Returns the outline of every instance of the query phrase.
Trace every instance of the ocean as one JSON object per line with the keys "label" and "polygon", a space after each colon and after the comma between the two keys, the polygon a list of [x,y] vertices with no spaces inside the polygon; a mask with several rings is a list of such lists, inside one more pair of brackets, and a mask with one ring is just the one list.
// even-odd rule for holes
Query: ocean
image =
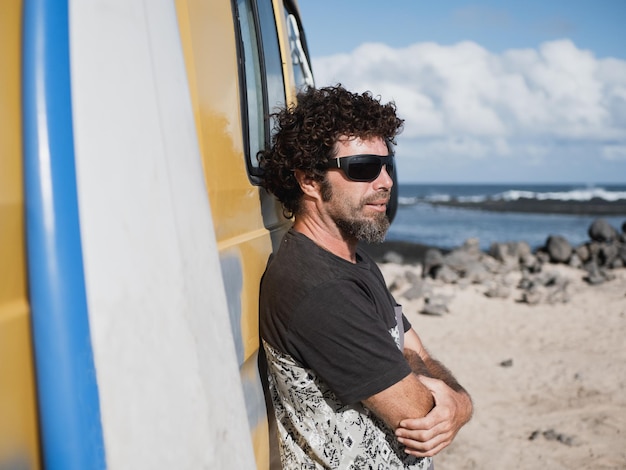
{"label": "ocean", "polygon": [[[588,228],[595,219],[602,217],[620,231],[626,219],[626,210],[618,215],[575,215],[564,209],[564,213],[546,214],[535,212],[498,212],[476,209],[475,204],[487,201],[509,201],[524,200],[532,208],[535,200],[538,210],[541,201],[549,200],[562,202],[564,207],[569,203],[589,201],[623,202],[626,209],[626,185],[600,185],[592,186],[556,184],[413,184],[399,183],[399,204],[396,216],[387,235],[387,240],[406,241],[448,249],[460,246],[469,238],[478,238],[482,250],[488,250],[492,242],[525,241],[534,249],[544,245],[549,235],[562,235],[574,246],[589,241]],[[437,205],[455,200],[456,207]],[[463,204],[474,205],[471,209]]]}

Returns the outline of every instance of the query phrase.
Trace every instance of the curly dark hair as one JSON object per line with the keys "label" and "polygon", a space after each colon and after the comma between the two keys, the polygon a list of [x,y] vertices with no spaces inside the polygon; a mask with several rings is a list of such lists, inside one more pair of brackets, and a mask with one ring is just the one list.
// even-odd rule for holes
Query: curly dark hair
{"label": "curly dark hair", "polygon": [[339,84],[335,86],[316,89],[310,88],[297,95],[297,104],[283,109],[272,115],[275,117],[274,134],[271,147],[261,151],[256,155],[263,173],[262,186],[277,197],[283,205],[285,217],[299,214],[301,198],[303,194],[294,174],[294,170],[298,169],[318,181],[324,181],[328,160],[334,156],[336,143],[341,136],[368,139],[379,137],[388,142],[395,143],[395,137],[401,131],[404,121],[397,117],[395,103],[381,104],[380,98],[374,98],[370,92],[360,94],[349,92]]}

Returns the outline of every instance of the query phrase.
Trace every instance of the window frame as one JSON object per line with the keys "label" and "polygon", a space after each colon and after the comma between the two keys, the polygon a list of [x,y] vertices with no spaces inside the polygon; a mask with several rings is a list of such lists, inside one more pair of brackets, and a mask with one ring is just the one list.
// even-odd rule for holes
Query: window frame
{"label": "window frame", "polygon": [[[297,8],[293,1],[289,0],[284,0],[284,20],[286,25],[288,37],[290,53],[289,59],[292,64],[295,82],[296,70],[296,66],[303,77],[303,84],[294,83],[299,91],[307,87],[314,87],[315,85],[313,72],[305,34]],[[294,52],[297,52],[298,59],[303,66],[295,64],[293,60]],[[296,40],[296,50],[292,49],[291,44],[292,40]],[[295,21],[295,32],[292,28],[291,20]],[[294,37],[291,36],[294,32]]]}
{"label": "window frame", "polygon": [[[284,70],[282,65],[284,60],[281,53],[274,6],[272,0],[232,0],[233,17],[235,25],[237,54],[238,78],[240,91],[241,113],[244,157],[249,178],[253,185],[259,185],[261,180],[262,172],[256,160],[256,153],[252,155],[251,142],[251,126],[261,124],[263,128],[261,148],[266,147],[271,144],[271,122],[270,115],[272,111],[269,104],[268,75],[266,55],[268,47],[263,44],[263,28],[259,11],[258,1],[267,1],[272,12],[274,37],[264,39],[275,41],[280,66],[280,79],[282,86],[282,106],[287,102],[287,91],[285,87]],[[252,123],[250,117],[250,106],[252,105],[248,92],[249,79],[252,74],[246,69],[246,47],[244,43],[244,34],[241,18],[242,13],[248,14],[239,10],[240,2],[249,7],[253,24],[250,30],[244,33],[254,34],[256,42],[256,52],[259,66],[258,70],[261,95],[262,115],[258,117],[258,122]],[[255,76],[255,86],[258,84]],[[257,73],[256,69],[252,73]]]}

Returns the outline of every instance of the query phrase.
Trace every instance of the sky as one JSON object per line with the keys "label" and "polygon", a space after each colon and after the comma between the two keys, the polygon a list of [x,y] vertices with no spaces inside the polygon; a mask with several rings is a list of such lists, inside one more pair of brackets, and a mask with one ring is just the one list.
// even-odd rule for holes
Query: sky
{"label": "sky", "polygon": [[383,102],[393,101],[405,123],[396,150],[400,182],[433,183],[576,183],[588,185],[608,183],[626,184],[626,0],[527,0],[523,1],[399,0],[298,0],[317,88],[340,83],[354,92],[369,91]]}

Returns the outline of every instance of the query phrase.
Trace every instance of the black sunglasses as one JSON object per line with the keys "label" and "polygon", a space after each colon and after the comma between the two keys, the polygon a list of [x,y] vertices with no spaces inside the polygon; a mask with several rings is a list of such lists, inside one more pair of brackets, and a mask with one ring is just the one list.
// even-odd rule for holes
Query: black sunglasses
{"label": "black sunglasses", "polygon": [[338,157],[330,159],[327,168],[330,169],[337,168],[342,170],[348,179],[358,182],[370,182],[375,180],[380,175],[383,165],[385,165],[387,173],[391,176],[394,170],[394,154],[390,153],[389,155],[385,156],[366,154],[350,156]]}

